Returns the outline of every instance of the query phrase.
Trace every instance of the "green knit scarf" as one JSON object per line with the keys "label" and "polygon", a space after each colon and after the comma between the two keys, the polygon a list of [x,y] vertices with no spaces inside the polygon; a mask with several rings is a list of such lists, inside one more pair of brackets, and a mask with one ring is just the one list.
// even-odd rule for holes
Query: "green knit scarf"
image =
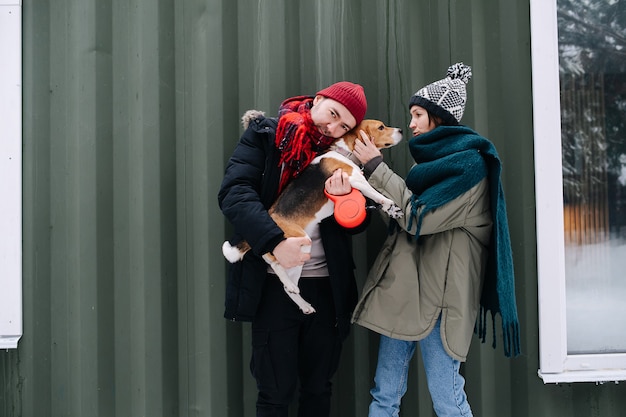
{"label": "green knit scarf", "polygon": [[416,239],[418,237],[423,217],[426,213],[444,205],[458,197],[480,182],[483,178],[488,177],[493,224],[487,268],[480,303],[480,312],[475,331],[484,343],[486,334],[487,324],[486,313],[491,312],[493,328],[493,347],[496,348],[495,327],[495,315],[500,312],[502,321],[504,353],[507,357],[516,356],[520,353],[519,325],[516,305],[513,261],[503,188],[500,180],[501,163],[494,145],[487,139],[466,126],[441,126],[429,132],[412,138],[409,143],[410,152],[417,164],[409,172],[406,179],[407,186],[413,192],[412,209],[407,230],[411,230],[413,220],[417,221]]}

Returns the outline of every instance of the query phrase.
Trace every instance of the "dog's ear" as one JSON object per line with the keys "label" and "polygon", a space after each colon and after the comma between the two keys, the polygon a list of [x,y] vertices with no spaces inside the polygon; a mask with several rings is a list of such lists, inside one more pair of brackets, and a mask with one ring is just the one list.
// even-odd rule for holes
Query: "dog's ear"
{"label": "dog's ear", "polygon": [[[385,127],[384,126],[381,121],[375,120],[368,120],[367,123],[362,123],[362,125],[359,130],[363,130],[365,132],[372,142],[374,142],[376,137],[380,136],[379,135],[377,131],[380,130],[384,130],[378,128],[381,126]],[[359,133],[359,137],[360,139],[360,135]]]}
{"label": "dog's ear", "polygon": [[373,130],[375,130],[377,126],[378,123],[374,124],[375,123],[369,123],[362,126],[361,130],[362,130],[367,134],[371,141],[372,139],[373,141],[373,137],[374,133]]}
{"label": "dog's ear", "polygon": [[351,130],[344,135],[343,137],[345,141],[360,139],[360,130],[364,130],[369,135],[368,129],[369,123],[368,125],[368,120],[363,120]]}
{"label": "dog's ear", "polygon": [[347,142],[355,140],[360,137],[358,133],[360,129],[359,126],[357,126],[345,134],[344,135],[342,138]]}

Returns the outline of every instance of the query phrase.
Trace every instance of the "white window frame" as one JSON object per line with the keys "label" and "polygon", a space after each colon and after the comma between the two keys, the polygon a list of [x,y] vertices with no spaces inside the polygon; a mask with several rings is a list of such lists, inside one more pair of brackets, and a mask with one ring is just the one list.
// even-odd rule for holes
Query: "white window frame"
{"label": "white window frame", "polygon": [[539,353],[540,361],[538,373],[545,383],[594,382],[615,382],[626,380],[626,354],[599,354],[568,355],[567,350],[567,340],[564,239],[562,165],[559,81],[557,6],[556,0],[530,0],[532,49],[532,73],[536,207],[538,286],[539,322]]}
{"label": "white window frame", "polygon": [[22,6],[20,0],[0,0],[0,56],[3,62],[0,66],[0,123],[1,127],[0,152],[0,349],[16,348],[23,331],[22,324],[22,61]]}

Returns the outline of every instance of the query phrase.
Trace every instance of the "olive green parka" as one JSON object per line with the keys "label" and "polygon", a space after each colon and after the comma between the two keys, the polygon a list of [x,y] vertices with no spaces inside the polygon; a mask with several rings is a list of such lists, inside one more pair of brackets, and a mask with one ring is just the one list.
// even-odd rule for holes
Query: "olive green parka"
{"label": "olive green parka", "polygon": [[370,271],[352,318],[353,322],[386,336],[407,341],[419,341],[428,335],[441,314],[441,338],[448,355],[460,361],[465,361],[471,341],[478,312],[492,224],[489,200],[489,184],[486,178],[466,192],[443,206],[425,214],[421,225],[419,239],[415,239],[415,221],[412,228],[413,234],[407,232],[412,196],[403,179],[382,162],[377,166],[368,179],[369,183],[404,209],[404,217],[397,220],[399,227],[386,239]]}

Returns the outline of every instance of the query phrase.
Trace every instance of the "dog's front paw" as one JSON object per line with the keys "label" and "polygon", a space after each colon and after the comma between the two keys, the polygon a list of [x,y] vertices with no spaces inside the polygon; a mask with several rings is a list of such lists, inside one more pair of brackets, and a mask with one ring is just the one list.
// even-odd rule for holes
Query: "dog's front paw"
{"label": "dog's front paw", "polygon": [[402,218],[404,214],[401,208],[398,206],[394,204],[393,203],[389,216],[395,219]]}
{"label": "dog's front paw", "polygon": [[390,217],[395,219],[403,217],[403,210],[392,201],[388,201],[390,202],[383,202],[382,205],[382,210]]}

